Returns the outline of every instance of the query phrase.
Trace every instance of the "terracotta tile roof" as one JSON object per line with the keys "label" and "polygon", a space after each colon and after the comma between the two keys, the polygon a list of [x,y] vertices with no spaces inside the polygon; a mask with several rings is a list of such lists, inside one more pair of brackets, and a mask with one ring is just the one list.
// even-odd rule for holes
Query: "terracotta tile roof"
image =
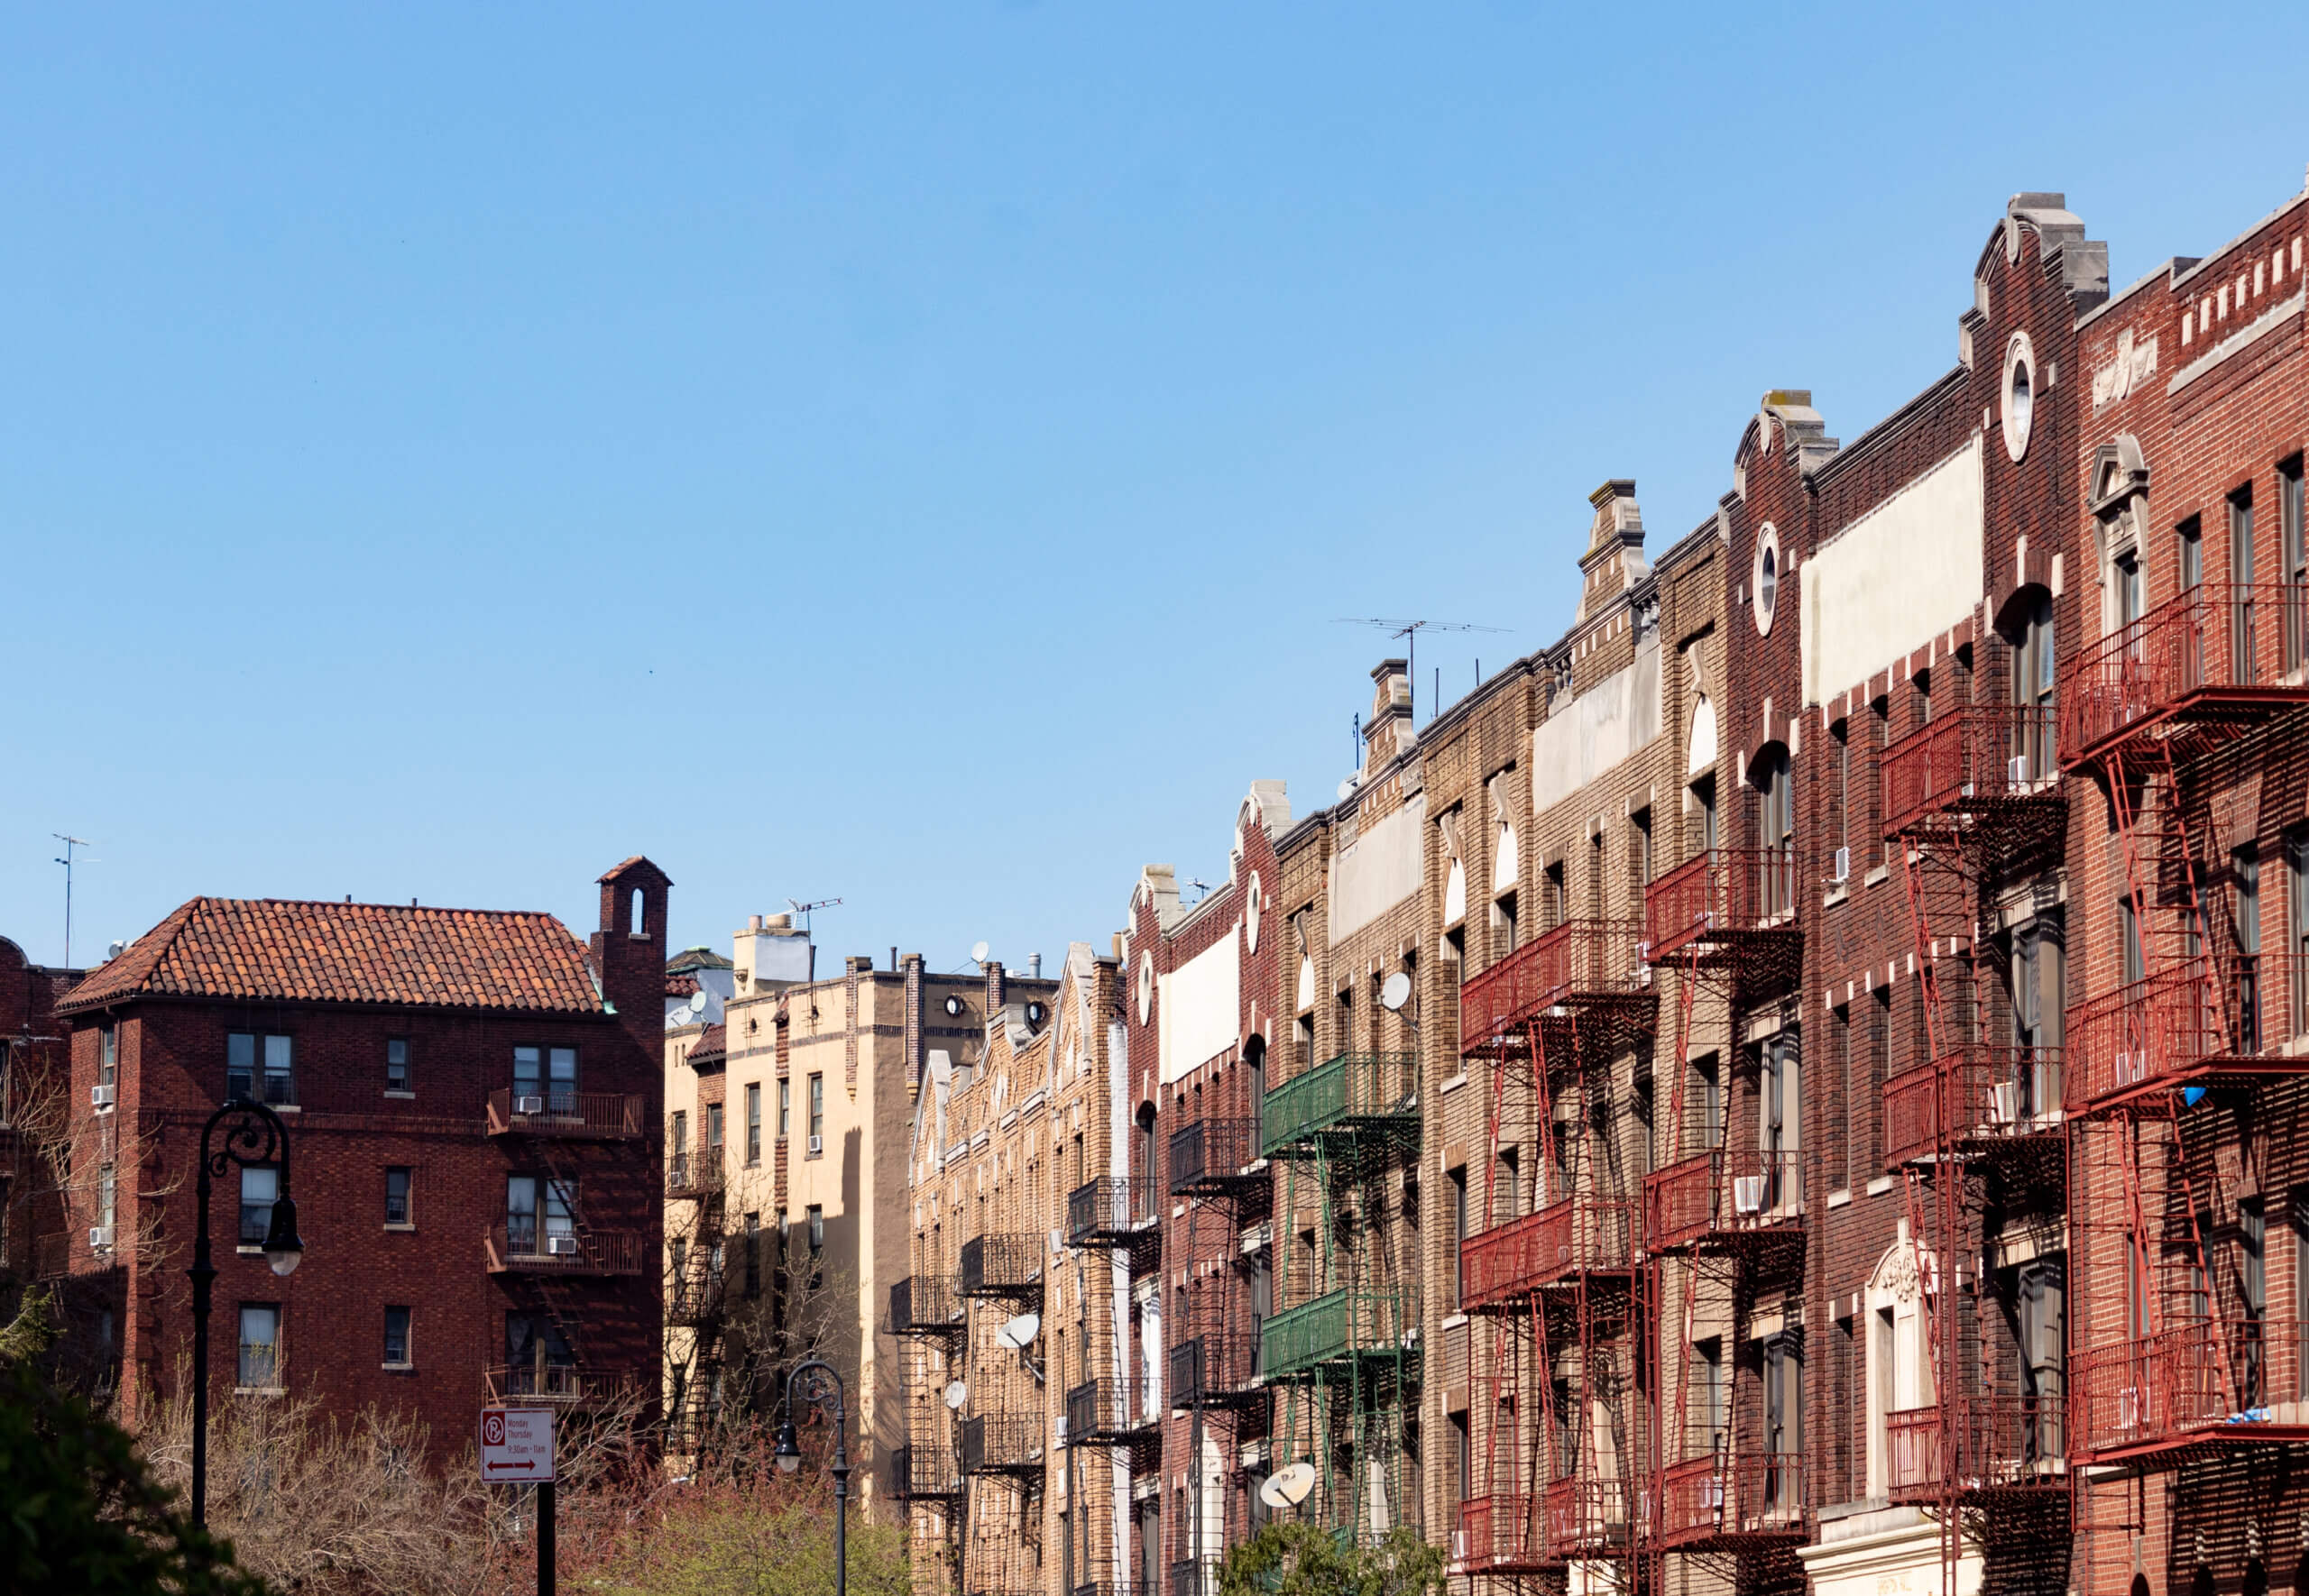
{"label": "terracotta tile roof", "polygon": [[605,1009],[582,944],[554,915],[539,913],[488,912],[389,905],[203,897],[182,905],[117,958],[88,974],[60,1007],[66,1013],[139,995],[435,1005],[520,1011],[600,1013]]}
{"label": "terracotta tile roof", "polygon": [[726,1024],[715,1023],[704,1028],[685,1059],[693,1065],[723,1059],[726,1056]]}
{"label": "terracotta tile roof", "polygon": [[685,997],[695,995],[699,989],[697,981],[694,977],[681,974],[669,974],[665,979],[664,995],[668,997]]}

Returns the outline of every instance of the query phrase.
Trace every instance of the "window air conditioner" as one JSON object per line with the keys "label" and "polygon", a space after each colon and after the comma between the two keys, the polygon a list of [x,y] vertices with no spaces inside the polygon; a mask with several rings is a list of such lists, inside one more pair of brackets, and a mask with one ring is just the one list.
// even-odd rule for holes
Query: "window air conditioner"
{"label": "window air conditioner", "polygon": [[544,1114],[545,1110],[545,1098],[541,1096],[529,1095],[516,1096],[514,1109],[517,1114],[532,1115]]}
{"label": "window air conditioner", "polygon": [[1762,1209],[1766,1181],[1762,1174],[1736,1176],[1734,1182],[1734,1206],[1737,1213],[1743,1215],[1755,1215]]}
{"label": "window air conditioner", "polygon": [[1848,880],[1850,865],[1850,850],[1848,847],[1838,847],[1834,855],[1833,880],[1839,883]]}
{"label": "window air conditioner", "polygon": [[2027,785],[2029,780],[2028,761],[2027,756],[2014,756],[2008,762],[2008,785],[2016,788]]}
{"label": "window air conditioner", "polygon": [[110,1084],[96,1084],[91,1087],[91,1102],[93,1106],[102,1108],[114,1106],[115,1102],[116,1086]]}
{"label": "window air conditioner", "polygon": [[2147,1075],[2147,1057],[2145,1051],[2119,1050],[2114,1057],[2114,1070],[2116,1084],[2120,1086],[2129,1086],[2145,1079]]}
{"label": "window air conditioner", "polygon": [[811,1156],[820,1155],[823,1151],[823,1139],[821,1135],[812,1134],[807,1139],[807,1153]]}
{"label": "window air conditioner", "polygon": [[2121,1388],[2118,1393],[2118,1423],[2120,1428],[2128,1430],[2139,1428],[2141,1419],[2140,1388]]}
{"label": "window air conditioner", "polygon": [[575,1256],[579,1251],[579,1240],[575,1234],[557,1234],[547,1236],[547,1251],[548,1255],[564,1256]]}
{"label": "window air conditioner", "polygon": [[2001,1126],[2010,1126],[2018,1122],[2018,1082],[1992,1082],[1990,1106],[1992,1124]]}
{"label": "window air conditioner", "polygon": [[111,1225],[91,1226],[88,1234],[89,1248],[93,1251],[107,1251],[114,1245],[115,1227]]}

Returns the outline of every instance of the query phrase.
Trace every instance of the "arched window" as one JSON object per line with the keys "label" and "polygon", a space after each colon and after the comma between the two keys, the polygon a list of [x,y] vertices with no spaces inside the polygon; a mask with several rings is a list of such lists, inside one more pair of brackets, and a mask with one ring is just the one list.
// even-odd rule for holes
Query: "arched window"
{"label": "arched window", "polygon": [[630,932],[633,935],[639,936],[646,934],[646,896],[644,889],[636,886],[630,896]]}
{"label": "arched window", "polygon": [[1767,745],[1755,762],[1752,775],[1758,796],[1758,845],[1764,857],[1760,862],[1759,909],[1768,918],[1793,910],[1795,899],[1792,775],[1786,744],[1776,742]]}

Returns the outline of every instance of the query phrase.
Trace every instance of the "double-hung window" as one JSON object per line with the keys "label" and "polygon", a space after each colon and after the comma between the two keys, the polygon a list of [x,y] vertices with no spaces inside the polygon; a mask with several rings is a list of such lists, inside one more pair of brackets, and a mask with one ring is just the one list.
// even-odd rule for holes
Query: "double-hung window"
{"label": "double-hung window", "polygon": [[813,1073],[808,1078],[808,1153],[814,1156],[823,1151],[824,1097],[823,1074]]}
{"label": "double-hung window", "polygon": [[276,1304],[243,1304],[239,1311],[237,1382],[242,1388],[254,1390],[275,1389],[279,1384],[281,1369],[280,1348],[281,1310]]}
{"label": "double-hung window", "polygon": [[388,1040],[385,1045],[385,1071],[384,1090],[391,1092],[410,1092],[409,1041],[406,1039],[395,1038]]}
{"label": "double-hung window", "polygon": [[[543,1112],[564,1115],[575,1113],[578,1081],[578,1058],[575,1047],[517,1046],[514,1050],[514,1091],[517,1112]],[[529,1100],[535,1106],[524,1108],[520,1100]]]}
{"label": "double-hung window", "polygon": [[292,1105],[297,1101],[293,1078],[293,1040],[290,1035],[272,1033],[233,1032],[227,1038],[227,1099],[244,1098],[275,1105]]}
{"label": "double-hung window", "polygon": [[262,1247],[269,1234],[274,1205],[279,1196],[279,1171],[271,1166],[244,1166],[241,1171],[241,1193],[238,1242],[242,1247]]}
{"label": "double-hung window", "polygon": [[759,1165],[761,1156],[762,1115],[761,1111],[761,1087],[759,1082],[748,1083],[745,1088],[746,1126],[745,1160],[748,1166]]}

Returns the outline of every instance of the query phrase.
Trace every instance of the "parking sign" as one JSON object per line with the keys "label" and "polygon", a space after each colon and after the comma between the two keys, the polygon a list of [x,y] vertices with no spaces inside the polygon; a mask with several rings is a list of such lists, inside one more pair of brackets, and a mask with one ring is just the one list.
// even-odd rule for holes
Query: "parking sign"
{"label": "parking sign", "polygon": [[555,1478],[555,1416],[551,1409],[489,1408],[482,1409],[480,1429],[481,1475],[485,1482],[551,1482]]}

